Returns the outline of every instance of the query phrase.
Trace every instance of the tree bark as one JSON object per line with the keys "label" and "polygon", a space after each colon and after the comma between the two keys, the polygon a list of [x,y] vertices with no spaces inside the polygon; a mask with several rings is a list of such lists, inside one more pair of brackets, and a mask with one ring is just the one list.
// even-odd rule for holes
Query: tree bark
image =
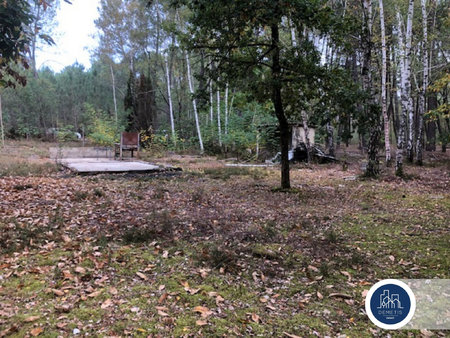
{"label": "tree bark", "polygon": [[204,149],[199,120],[197,108],[196,100],[194,96],[194,89],[191,76],[191,69],[190,65],[189,56],[187,52],[186,51],[185,58],[186,56],[187,74],[190,92],[192,96],[192,101],[193,107],[196,126],[198,138],[199,138],[199,142],[200,150],[202,154],[204,153]]}
{"label": "tree bark", "polygon": [[224,97],[225,103],[225,112],[224,110],[225,116],[225,135],[228,135],[228,113],[229,115],[228,108],[228,103],[229,89],[229,85],[227,81],[225,91],[225,99]]}
{"label": "tree bark", "polygon": [[390,123],[387,111],[387,90],[386,86],[387,70],[387,60],[386,43],[385,24],[384,15],[383,0],[379,0],[380,12],[381,37],[382,43],[382,73],[381,86],[382,108],[382,112],[384,123],[385,150],[386,166],[390,166],[391,160],[390,133]]}
{"label": "tree bark", "polygon": [[423,165],[423,151],[424,119],[424,115],[426,111],[426,102],[425,98],[428,85],[428,39],[427,24],[428,22],[426,6],[426,0],[421,0],[423,35],[422,49],[423,57],[423,82],[419,98],[418,125],[418,132],[416,149],[417,159],[417,164]]}
{"label": "tree bark", "polygon": [[176,146],[176,136],[174,120],[173,109],[172,101],[171,88],[170,76],[169,71],[169,67],[167,55],[165,55],[165,63],[166,69],[167,85],[168,95],[169,113],[170,121],[171,125],[172,139],[173,144]]}
{"label": "tree bark", "polygon": [[220,91],[218,87],[217,89],[216,95],[217,107],[217,118],[218,136],[219,146],[222,147],[222,140],[221,121],[221,104]]}
{"label": "tree bark", "polygon": [[406,86],[405,91],[406,99],[408,100],[407,109],[408,114],[409,128],[407,148],[407,157],[409,162],[413,162],[414,158],[414,148],[415,126],[414,120],[413,101],[411,95],[411,55],[412,33],[413,19],[414,5],[414,1],[410,0],[409,5],[407,22],[406,41],[406,50],[405,69],[408,75],[405,82]]}
{"label": "tree bark", "polygon": [[406,141],[406,121],[409,113],[412,113],[412,99],[410,95],[411,89],[411,83],[410,78],[411,68],[410,64],[411,54],[412,24],[413,13],[414,9],[414,0],[409,0],[409,4],[407,24],[406,41],[405,46],[403,43],[402,21],[399,13],[397,13],[399,38],[400,49],[402,52],[400,64],[401,72],[401,94],[402,112],[400,120],[399,136],[397,144],[396,165],[396,176],[404,176],[403,165],[403,153]]}
{"label": "tree bark", "polygon": [[112,81],[113,100],[114,106],[115,118],[116,128],[118,125],[118,113],[117,106],[116,91],[115,82],[115,78],[112,65],[110,63],[110,69]]}
{"label": "tree bark", "polygon": [[2,147],[6,146],[5,145],[5,135],[4,131],[3,116],[2,105],[1,92],[0,95],[0,129],[1,137]]}
{"label": "tree bark", "polygon": [[363,34],[362,38],[363,52],[363,57],[362,76],[364,89],[369,96],[368,102],[366,102],[366,111],[369,128],[368,159],[365,175],[371,177],[377,176],[379,172],[378,157],[378,148],[381,130],[380,129],[380,117],[377,110],[375,107],[373,91],[372,74],[372,30],[373,26],[372,17],[372,5],[371,0],[364,0],[363,5]]}
{"label": "tree bark", "polygon": [[280,40],[278,23],[273,23],[271,26],[271,45],[273,53],[272,60],[272,101],[274,105],[275,113],[279,123],[280,133],[281,159],[281,188],[288,189],[291,187],[290,182],[290,176],[288,152],[289,150],[289,125],[284,110],[282,99],[281,90],[282,86],[281,81],[280,46],[279,47]]}
{"label": "tree bark", "polygon": [[213,104],[213,100],[212,79],[210,79],[209,85],[210,103],[210,123],[213,124],[213,115],[214,111]]}

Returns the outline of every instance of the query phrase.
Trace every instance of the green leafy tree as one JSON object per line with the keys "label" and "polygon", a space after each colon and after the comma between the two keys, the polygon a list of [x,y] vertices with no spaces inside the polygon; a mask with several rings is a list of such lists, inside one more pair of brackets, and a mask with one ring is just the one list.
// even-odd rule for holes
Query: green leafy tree
{"label": "green leafy tree", "polygon": [[0,3],[0,86],[5,87],[13,87],[18,83],[22,85],[26,85],[26,79],[16,68],[11,66],[11,62],[28,68],[28,64],[26,60],[26,53],[28,44],[30,40],[30,34],[26,29],[27,25],[32,21],[32,16],[28,2],[24,0],[5,0]]}
{"label": "green leafy tree", "polygon": [[325,70],[319,64],[320,57],[313,42],[308,39],[302,39],[302,44],[295,47],[286,42],[290,31],[289,22],[293,22],[297,32],[302,33],[305,28],[326,32],[343,28],[324,1],[296,0],[287,1],[275,0],[258,1],[194,0],[178,0],[176,4],[187,6],[191,12],[189,31],[185,42],[190,49],[204,49],[216,64],[215,74],[209,75],[216,78],[220,76],[223,81],[236,78],[248,78],[249,74],[255,74],[253,82],[247,85],[256,93],[262,93],[266,98],[270,97],[279,126],[280,132],[281,162],[281,188],[290,188],[288,152],[289,144],[289,118],[297,114],[288,103],[294,95],[300,101],[305,100],[299,95],[304,87],[320,85],[320,78]]}

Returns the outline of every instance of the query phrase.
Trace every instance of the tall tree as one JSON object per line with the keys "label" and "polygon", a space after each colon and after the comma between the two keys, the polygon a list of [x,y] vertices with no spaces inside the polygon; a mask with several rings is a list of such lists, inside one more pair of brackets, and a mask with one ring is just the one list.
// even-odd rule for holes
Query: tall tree
{"label": "tall tree", "polygon": [[426,109],[426,102],[425,98],[428,85],[428,31],[427,29],[428,21],[426,4],[426,0],[421,0],[422,22],[423,33],[422,50],[423,79],[422,86],[419,95],[418,123],[418,131],[416,149],[417,159],[417,163],[422,166],[423,162],[423,150],[424,144],[423,140],[424,136],[424,116]]}
{"label": "tall tree", "polygon": [[411,116],[413,109],[413,104],[411,96],[411,54],[412,32],[412,28],[414,8],[414,0],[409,0],[406,35],[405,36],[405,43],[403,47],[403,43],[402,22],[401,15],[397,12],[398,27],[398,31],[400,43],[400,47],[402,50],[400,71],[401,73],[401,98],[402,112],[400,122],[399,138],[397,143],[396,164],[396,175],[401,177],[404,173],[403,168],[403,152],[406,144],[406,128],[408,116]]}
{"label": "tall tree", "polygon": [[381,81],[382,113],[384,122],[385,156],[386,161],[386,165],[389,166],[391,161],[390,133],[390,123],[387,111],[387,89],[386,85],[387,73],[387,56],[386,41],[385,24],[384,9],[383,0],[379,0],[380,16],[380,29],[381,33],[382,53],[382,66]]}
{"label": "tall tree", "polygon": [[49,45],[54,45],[55,43],[51,36],[55,23],[56,14],[59,4],[59,0],[29,0],[33,18],[31,23],[29,25],[29,29],[31,36],[28,54],[34,78],[37,77],[36,51],[37,51],[42,43]]}
{"label": "tall tree", "polygon": [[299,101],[298,93],[301,86],[319,86],[318,79],[323,71],[319,63],[320,58],[312,40],[304,39],[302,45],[297,48],[298,53],[296,57],[292,46],[287,46],[283,41],[283,35],[289,32],[286,17],[296,24],[297,31],[302,32],[304,27],[309,27],[318,31],[331,31],[331,28],[343,28],[336,21],[330,8],[322,1],[296,0],[287,2],[279,0],[250,1],[204,0],[178,0],[179,5],[187,5],[191,12],[189,37],[185,41],[191,49],[202,49],[208,52],[221,70],[216,73],[226,77],[223,82],[231,79],[252,77],[252,81],[248,81],[248,89],[263,95],[263,99],[270,98],[278,123],[280,134],[281,162],[281,187],[290,188],[289,162],[288,158],[289,142],[289,116],[294,117],[293,105],[287,105],[286,101],[293,100],[294,95]]}
{"label": "tall tree", "polygon": [[201,153],[205,152],[204,151],[204,148],[202,136],[201,132],[199,119],[196,100],[194,96],[195,92],[194,90],[193,81],[191,75],[191,69],[189,57],[188,53],[187,52],[185,56],[186,58],[187,70],[187,74],[190,92],[192,97],[192,101],[194,113],[196,127],[198,139],[199,139],[199,144]]}
{"label": "tall tree", "polygon": [[32,21],[32,14],[28,2],[24,0],[5,0],[0,3],[0,86],[5,87],[13,87],[18,83],[22,85],[26,85],[26,78],[10,64],[12,63],[19,64],[28,69],[26,57],[27,46],[31,38],[30,34],[25,27]]}

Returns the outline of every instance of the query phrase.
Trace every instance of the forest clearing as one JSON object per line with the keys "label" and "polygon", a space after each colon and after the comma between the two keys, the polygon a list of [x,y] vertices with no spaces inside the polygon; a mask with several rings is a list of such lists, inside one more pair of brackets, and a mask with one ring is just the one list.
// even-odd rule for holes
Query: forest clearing
{"label": "forest clearing", "polygon": [[450,0],[0,0],[0,337],[287,337],[447,337],[450,330]]}
{"label": "forest clearing", "polygon": [[[378,180],[356,178],[361,173],[357,151],[348,153],[349,168],[344,171],[341,164],[297,164],[291,170],[292,190],[278,190],[279,168],[246,168],[224,167],[224,160],[188,155],[171,155],[154,159],[158,163],[170,164],[183,168],[182,172],[164,174],[76,176],[66,171],[57,171],[42,143],[14,142],[0,153],[1,232],[0,287],[0,336],[64,336],[73,334],[111,336],[277,336],[383,336],[385,332],[371,324],[363,311],[365,293],[376,280],[384,278],[447,278],[450,267],[449,242],[450,186],[448,154],[440,154],[424,167],[407,167],[410,175],[405,181],[386,170]],[[399,331],[391,336],[403,336],[412,331]]]}

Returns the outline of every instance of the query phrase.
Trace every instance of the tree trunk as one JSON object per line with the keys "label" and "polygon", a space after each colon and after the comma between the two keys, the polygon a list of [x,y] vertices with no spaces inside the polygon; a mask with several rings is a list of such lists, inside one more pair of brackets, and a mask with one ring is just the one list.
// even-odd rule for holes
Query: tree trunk
{"label": "tree trunk", "polygon": [[117,106],[116,91],[115,82],[115,78],[112,65],[110,63],[110,67],[112,82],[113,100],[114,106],[115,118],[116,128],[118,125],[118,115]]}
{"label": "tree trunk", "polygon": [[311,158],[310,149],[311,151],[309,135],[308,118],[306,111],[302,110],[301,117],[302,115],[302,120],[305,136],[305,140],[307,155],[307,162],[309,163],[311,162]]}
{"label": "tree trunk", "polygon": [[286,189],[291,188],[290,183],[289,160],[288,156],[289,146],[289,125],[284,110],[281,93],[281,77],[280,50],[279,44],[280,42],[278,22],[271,25],[271,38],[273,55],[272,60],[272,101],[274,105],[275,113],[279,123],[280,133],[281,159],[281,188]]}
{"label": "tree trunk", "polygon": [[225,126],[225,135],[228,135],[228,113],[229,115],[228,108],[228,103],[229,89],[229,85],[227,81],[225,91]]}
{"label": "tree trunk", "polygon": [[1,137],[2,147],[4,147],[5,143],[5,135],[4,131],[3,118],[2,104],[1,93],[0,96],[0,129]]}
{"label": "tree trunk", "polygon": [[334,129],[331,123],[332,122],[327,122],[326,127],[327,134],[326,138],[327,144],[327,152],[329,156],[335,156],[334,136]]}
{"label": "tree trunk", "polygon": [[222,140],[221,121],[221,104],[220,91],[218,87],[217,90],[216,94],[217,108],[217,120],[218,132],[218,136],[219,146],[222,147]]}
{"label": "tree trunk", "polygon": [[409,124],[409,128],[407,148],[407,155],[408,161],[412,163],[414,159],[414,148],[415,126],[413,106],[413,101],[411,95],[411,82],[410,78],[411,74],[411,54],[412,32],[413,21],[414,1],[410,0],[408,14],[407,22],[406,41],[406,54],[405,67],[408,75],[405,82],[406,83],[405,94],[408,100],[407,108]]}
{"label": "tree trunk", "polygon": [[213,104],[213,100],[212,79],[210,79],[209,87],[210,101],[210,123],[213,124],[213,115],[214,111]]}
{"label": "tree trunk", "polygon": [[189,56],[187,52],[186,51],[185,58],[186,56],[187,74],[190,92],[192,96],[192,101],[197,132],[197,133],[199,140],[200,150],[202,154],[204,153],[204,149],[201,132],[197,108],[196,100],[194,96],[194,89],[191,76],[191,69],[190,65]]}
{"label": "tree trunk", "polygon": [[169,71],[169,67],[167,55],[165,55],[165,63],[166,69],[167,85],[168,95],[169,113],[170,121],[171,125],[172,139],[173,144],[176,146],[176,136],[174,120],[173,109],[172,101],[171,88],[170,76]]}
{"label": "tree trunk", "polygon": [[381,37],[382,43],[382,74],[381,85],[382,108],[382,112],[384,123],[385,150],[386,166],[390,166],[391,160],[390,133],[390,123],[387,111],[387,90],[386,86],[387,70],[387,60],[386,43],[385,26],[384,15],[383,0],[379,0],[380,12]]}
{"label": "tree trunk", "polygon": [[425,98],[428,85],[428,43],[427,24],[428,22],[426,6],[426,0],[421,0],[422,17],[423,33],[422,51],[423,55],[423,82],[422,86],[420,93],[419,101],[418,122],[418,133],[416,149],[417,157],[417,164],[422,165],[423,163],[423,151],[424,119],[424,115],[426,111],[426,102]]}
{"label": "tree trunk", "polygon": [[411,89],[411,83],[410,78],[411,68],[410,64],[411,54],[412,24],[413,13],[414,9],[414,0],[409,0],[409,4],[407,24],[406,40],[406,44],[404,47],[403,44],[402,21],[399,13],[397,13],[399,37],[400,50],[402,50],[401,61],[401,94],[402,112],[400,120],[399,137],[397,145],[396,164],[396,176],[404,176],[403,165],[403,153],[406,141],[406,121],[409,113],[412,113],[412,99],[410,95]]}
{"label": "tree trunk", "polygon": [[372,5],[371,0],[364,0],[363,5],[363,26],[362,44],[363,46],[363,57],[362,76],[364,89],[369,96],[369,99],[365,107],[369,129],[368,157],[368,161],[365,173],[366,176],[373,177],[377,176],[379,172],[378,157],[378,150],[380,135],[380,117],[376,108],[374,110],[374,101],[372,77],[372,29],[373,25],[372,18]]}

